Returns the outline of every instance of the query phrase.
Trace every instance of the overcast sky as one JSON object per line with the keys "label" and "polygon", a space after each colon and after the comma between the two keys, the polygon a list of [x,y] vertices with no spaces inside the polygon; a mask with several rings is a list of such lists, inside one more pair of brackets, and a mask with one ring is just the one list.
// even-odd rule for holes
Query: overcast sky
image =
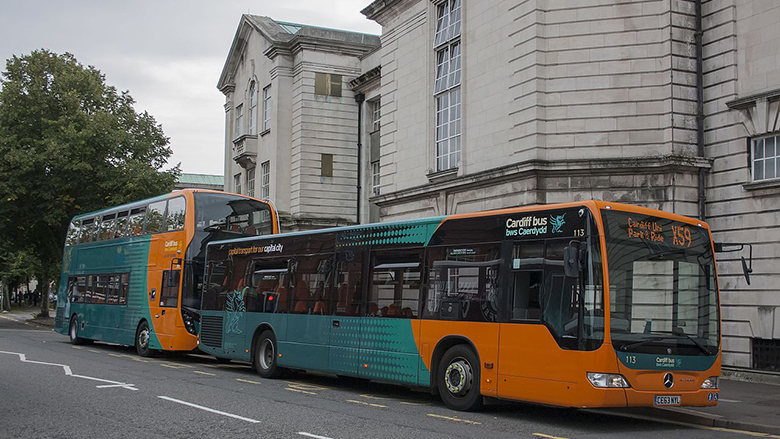
{"label": "overcast sky", "polygon": [[181,162],[182,172],[220,174],[224,173],[224,96],[215,88],[242,13],[264,15],[278,20],[378,34],[382,31],[379,25],[359,13],[372,0],[135,0],[131,1],[81,0],[2,0],[0,7],[0,57],[5,71],[5,61],[13,55],[27,54],[36,49],[45,48],[58,53],[71,52],[83,65],[93,65],[105,74],[107,83],[121,90],[128,90],[136,101],[136,111],[149,111],[161,125],[174,151],[169,165]]}

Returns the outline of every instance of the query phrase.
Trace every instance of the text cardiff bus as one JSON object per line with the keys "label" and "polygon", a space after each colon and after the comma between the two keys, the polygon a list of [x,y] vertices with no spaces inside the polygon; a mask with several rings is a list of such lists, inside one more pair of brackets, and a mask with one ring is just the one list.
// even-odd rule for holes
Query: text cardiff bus
{"label": "text cardiff bus", "polygon": [[676,214],[614,203],[587,201],[294,233],[211,242],[208,246],[200,332],[201,350],[226,359],[252,361],[260,376],[274,378],[284,369],[306,370],[432,388],[452,410],[478,409],[484,396],[570,407],[705,406],[717,404],[720,363],[719,300],[711,236],[708,224]]}
{"label": "text cardiff bus", "polygon": [[55,321],[55,331],[69,336],[73,344],[95,340],[135,346],[139,355],[146,356],[153,354],[155,350],[192,351],[198,347],[199,316],[206,245],[210,240],[278,233],[278,222],[275,210],[268,202],[244,196],[215,191],[184,189],[160,196],[74,217],[66,238]]}

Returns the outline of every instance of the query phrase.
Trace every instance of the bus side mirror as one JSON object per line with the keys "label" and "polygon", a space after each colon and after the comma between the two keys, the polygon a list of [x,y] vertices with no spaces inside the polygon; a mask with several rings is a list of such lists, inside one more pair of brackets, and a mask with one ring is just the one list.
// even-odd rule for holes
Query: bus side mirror
{"label": "bus side mirror", "polygon": [[[750,273],[752,273],[752,268],[749,268],[745,258],[746,257],[742,256],[741,260],[743,271],[744,276],[748,285],[752,284],[751,283],[750,278]],[[751,266],[752,264],[752,257],[751,259]]]}
{"label": "bus side mirror", "polygon": [[719,253],[724,252],[736,252],[741,251],[747,246],[749,250],[749,264],[743,255],[741,258],[741,262],[744,276],[748,285],[750,285],[750,275],[753,271],[752,267],[753,257],[753,248],[752,244],[742,243],[734,243],[714,242],[714,250]]}
{"label": "bus side mirror", "polygon": [[580,277],[580,250],[576,247],[570,245],[564,248],[564,259],[563,263],[564,267],[564,273],[567,278],[575,278],[575,279]]}

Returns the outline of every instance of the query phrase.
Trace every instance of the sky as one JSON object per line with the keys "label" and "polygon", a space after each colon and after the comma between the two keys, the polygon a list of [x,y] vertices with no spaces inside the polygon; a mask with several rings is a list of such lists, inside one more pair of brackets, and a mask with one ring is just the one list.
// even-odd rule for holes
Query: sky
{"label": "sky", "polygon": [[161,124],[173,150],[169,165],[181,164],[182,173],[224,174],[224,95],[215,88],[242,14],[264,15],[278,20],[376,34],[382,33],[379,25],[359,13],[372,0],[144,0],[122,1],[91,0],[3,0],[0,4],[0,66],[5,72],[5,60],[43,48],[59,53],[70,52],[84,65],[92,65],[105,74],[107,83],[122,91],[127,90],[136,101],[135,108],[138,112],[147,111]]}

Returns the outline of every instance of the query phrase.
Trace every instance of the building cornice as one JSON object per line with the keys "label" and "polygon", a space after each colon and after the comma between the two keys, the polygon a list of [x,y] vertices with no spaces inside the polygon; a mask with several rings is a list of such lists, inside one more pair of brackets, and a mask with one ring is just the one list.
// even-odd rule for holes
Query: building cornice
{"label": "building cornice", "polygon": [[542,178],[558,176],[583,176],[592,175],[597,169],[600,175],[646,174],[669,170],[694,172],[700,168],[710,169],[713,161],[707,158],[672,155],[665,156],[600,159],[567,160],[561,161],[530,160],[524,162],[467,175],[439,180],[435,180],[430,183],[370,198],[370,201],[382,207],[408,202],[412,200],[429,197],[440,192],[454,189],[463,190],[494,185],[499,182],[514,180],[535,176]]}
{"label": "building cornice", "polygon": [[746,109],[754,106],[757,101],[765,99],[770,101],[780,99],[780,89],[776,89],[767,91],[750,95],[727,102],[726,103],[729,109],[739,110]]}
{"label": "building cornice", "polygon": [[356,91],[363,91],[370,88],[381,79],[381,66],[376,66],[358,77],[350,81],[349,84],[350,88]]}
{"label": "building cornice", "polygon": [[375,0],[360,12],[369,19],[375,21],[381,25],[386,25],[391,19],[396,17],[409,6],[414,3],[421,1],[422,0]]}

